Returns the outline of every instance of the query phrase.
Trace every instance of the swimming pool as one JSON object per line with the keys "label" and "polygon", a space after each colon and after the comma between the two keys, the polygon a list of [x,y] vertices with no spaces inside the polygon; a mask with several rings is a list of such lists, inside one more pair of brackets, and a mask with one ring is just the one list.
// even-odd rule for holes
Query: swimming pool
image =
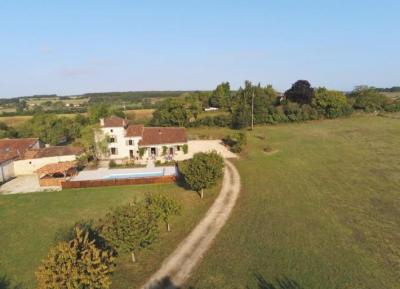
{"label": "swimming pool", "polygon": [[127,173],[123,173],[113,174],[103,177],[103,179],[133,179],[140,178],[159,177],[164,176],[164,170],[159,170],[159,171],[139,172]]}

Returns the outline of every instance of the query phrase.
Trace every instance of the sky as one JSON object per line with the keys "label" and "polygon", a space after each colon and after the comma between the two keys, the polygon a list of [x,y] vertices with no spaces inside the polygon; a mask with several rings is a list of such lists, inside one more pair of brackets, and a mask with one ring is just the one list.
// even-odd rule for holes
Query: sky
{"label": "sky", "polygon": [[235,90],[247,80],[264,85],[271,84],[282,92],[298,79],[307,79],[315,86],[321,86],[341,90],[350,90],[357,85],[370,85],[378,87],[388,87],[400,85],[400,0],[318,0],[244,0],[145,0],[141,1],[103,0],[0,0],[0,97],[12,97],[39,94],[73,95],[89,92],[157,90],[213,90],[221,81],[229,81]]}

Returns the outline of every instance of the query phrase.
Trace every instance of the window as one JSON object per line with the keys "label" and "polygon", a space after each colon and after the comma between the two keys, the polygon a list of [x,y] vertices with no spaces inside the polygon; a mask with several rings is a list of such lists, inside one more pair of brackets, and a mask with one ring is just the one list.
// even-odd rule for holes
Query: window
{"label": "window", "polygon": [[177,145],[179,146],[176,147],[178,152],[179,151],[181,150],[181,146]]}
{"label": "window", "polygon": [[113,133],[113,129],[110,129],[110,132]]}
{"label": "window", "polygon": [[117,148],[111,148],[110,151],[111,155],[117,155]]}
{"label": "window", "polygon": [[128,142],[128,145],[132,146],[133,144],[134,146],[134,141],[130,139]]}
{"label": "window", "polygon": [[114,136],[110,136],[108,140],[109,140],[109,143],[115,143],[116,141],[116,137]]}

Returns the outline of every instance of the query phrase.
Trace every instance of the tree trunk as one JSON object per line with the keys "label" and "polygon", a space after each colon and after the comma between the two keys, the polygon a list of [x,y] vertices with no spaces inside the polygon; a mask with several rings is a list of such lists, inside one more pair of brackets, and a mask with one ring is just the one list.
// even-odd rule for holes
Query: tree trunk
{"label": "tree trunk", "polygon": [[136,261],[135,255],[134,252],[131,252],[131,258],[133,263],[137,262]]}
{"label": "tree trunk", "polygon": [[201,199],[203,199],[204,193],[204,189],[201,189],[200,194]]}
{"label": "tree trunk", "polygon": [[167,231],[170,232],[171,230],[170,229],[170,225],[171,224],[167,223]]}

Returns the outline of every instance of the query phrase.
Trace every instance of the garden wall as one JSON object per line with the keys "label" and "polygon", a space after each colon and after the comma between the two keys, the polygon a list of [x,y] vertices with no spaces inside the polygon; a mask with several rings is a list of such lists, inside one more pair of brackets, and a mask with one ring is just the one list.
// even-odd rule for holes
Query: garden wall
{"label": "garden wall", "polygon": [[95,180],[73,181],[66,181],[61,183],[62,189],[82,188],[95,187],[116,186],[131,185],[146,184],[167,183],[172,183],[176,182],[176,176],[164,176],[160,177],[143,178],[131,179],[124,179],[102,180]]}

